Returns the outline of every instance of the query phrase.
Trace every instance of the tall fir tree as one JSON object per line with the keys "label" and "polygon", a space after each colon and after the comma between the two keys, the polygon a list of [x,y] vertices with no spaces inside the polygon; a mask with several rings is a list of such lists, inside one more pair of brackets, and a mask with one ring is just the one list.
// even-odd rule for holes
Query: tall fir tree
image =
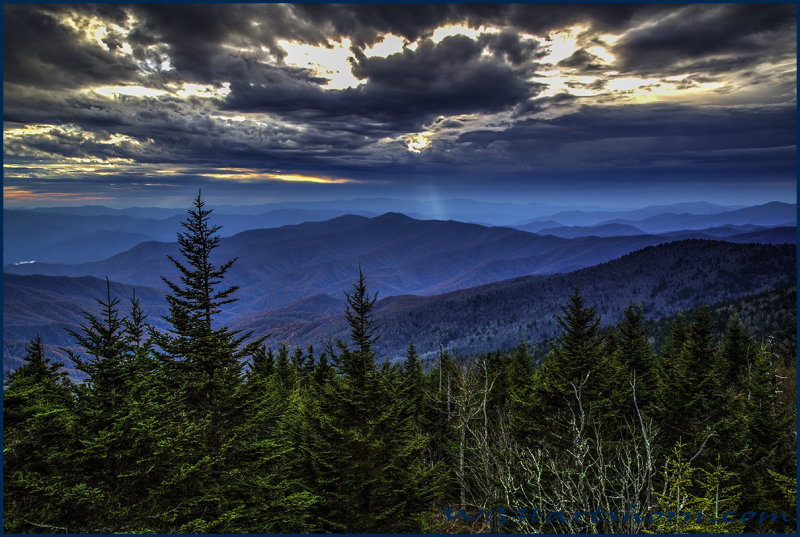
{"label": "tall fir tree", "polygon": [[648,341],[647,331],[644,325],[644,314],[640,305],[629,304],[625,309],[616,325],[616,342],[614,356],[617,365],[620,369],[621,380],[627,383],[623,392],[627,396],[621,403],[625,408],[632,409],[632,396],[630,383],[635,379],[637,405],[641,409],[649,409],[655,397],[656,379],[655,358]]}
{"label": "tall fir tree", "polygon": [[734,313],[727,326],[723,342],[720,349],[721,357],[721,365],[724,370],[724,379],[726,384],[734,388],[740,388],[752,362],[755,352],[755,344],[747,333],[740,320],[738,313]]}
{"label": "tall fir tree", "polygon": [[565,421],[555,416],[559,413],[571,415],[580,406],[588,410],[590,407],[610,424],[616,420],[621,386],[618,373],[611,360],[604,352],[604,338],[599,329],[601,319],[597,314],[596,307],[587,305],[578,288],[575,288],[566,305],[562,306],[563,315],[558,318],[562,331],[555,341],[552,351],[545,360],[535,379],[531,404],[537,411],[551,418],[553,423],[533,423],[533,430],[537,436],[565,445],[572,442],[569,431],[558,429]]}
{"label": "tall fir tree", "polygon": [[[241,419],[234,396],[243,380],[243,358],[258,352],[265,338],[260,338],[244,343],[252,335],[215,326],[214,319],[224,306],[236,301],[232,296],[238,286],[223,286],[223,278],[237,259],[232,259],[217,265],[213,254],[221,239],[217,233],[222,227],[209,223],[212,210],[206,209],[199,191],[185,220],[181,224],[185,231],[178,233],[178,245],[183,261],[167,256],[181,275],[178,283],[162,277],[170,292],[166,297],[170,314],[164,317],[169,326],[167,333],[154,334],[154,341],[159,349],[156,353],[164,364],[168,381],[185,395],[186,409],[205,432],[205,449],[197,453],[198,463],[209,471],[204,486],[196,491],[198,496],[193,500],[195,520],[189,520],[187,528],[218,531],[225,511],[220,497],[226,472],[231,469],[224,459],[223,447]],[[205,456],[209,462],[201,463]]]}
{"label": "tall fir tree", "polygon": [[[69,358],[78,370],[86,375],[86,381],[76,387],[77,398],[76,405],[83,442],[74,455],[74,459],[89,486],[100,493],[103,500],[90,502],[84,510],[83,517],[86,524],[82,531],[108,531],[125,523],[129,516],[130,499],[135,494],[120,476],[129,472],[135,458],[130,450],[131,424],[126,418],[134,401],[130,397],[131,387],[143,357],[127,330],[128,323],[141,327],[144,320],[131,321],[121,316],[119,310],[119,297],[112,296],[110,282],[106,277],[106,298],[95,298],[100,308],[99,314],[84,312],[85,323],[76,331],[70,330],[76,344],[84,350],[80,353],[65,348]],[[136,334],[141,342],[144,335]],[[141,314],[134,307],[134,313]]]}
{"label": "tall fir tree", "polygon": [[786,503],[785,497],[776,487],[771,472],[787,475],[796,475],[796,431],[795,427],[796,410],[781,403],[780,397],[784,382],[777,373],[778,356],[770,342],[764,344],[756,351],[744,380],[744,399],[742,411],[736,417],[744,423],[745,447],[736,460],[743,487],[742,497],[745,510],[769,510],[775,512],[791,511],[791,506]]}
{"label": "tall fir tree", "polygon": [[[413,532],[421,529],[424,508],[437,491],[431,469],[425,466],[423,457],[427,441],[415,425],[412,406],[405,400],[398,369],[394,367],[376,368],[373,345],[378,339],[372,312],[377,296],[368,294],[364,275],[359,267],[359,275],[351,293],[347,293],[347,316],[350,327],[352,347],[340,341],[336,343],[339,351],[334,357],[340,376],[326,383],[318,401],[319,411],[315,421],[315,443],[311,462],[315,470],[324,530],[355,532]],[[328,352],[335,353],[331,345]]]}
{"label": "tall fir tree", "polygon": [[23,365],[7,375],[3,395],[3,477],[4,507],[3,530],[8,533],[64,533],[80,531],[84,528],[74,508],[92,494],[80,481],[79,472],[72,463],[72,455],[77,447],[78,429],[70,383],[61,369],[62,364],[50,362],[45,356],[40,338],[36,337],[27,347]]}

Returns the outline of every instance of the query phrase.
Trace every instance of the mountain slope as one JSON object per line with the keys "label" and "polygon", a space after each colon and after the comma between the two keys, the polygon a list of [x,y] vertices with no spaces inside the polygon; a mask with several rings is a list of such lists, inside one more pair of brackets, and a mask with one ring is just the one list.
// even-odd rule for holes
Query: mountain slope
{"label": "mountain slope", "polygon": [[[421,353],[430,355],[438,349],[440,335],[444,347],[454,352],[469,353],[514,346],[518,341],[520,328],[531,343],[547,340],[558,332],[556,316],[575,284],[579,287],[589,303],[597,305],[605,324],[613,322],[630,301],[641,303],[648,318],[657,318],[692,309],[702,304],[729,300],[793,284],[796,264],[796,247],[792,245],[775,246],[691,240],[649,247],[613,261],[567,274],[522,277],[431,297],[410,296],[385,298],[377,303],[375,313],[382,337],[378,344],[379,354],[390,358],[400,357],[411,339]],[[285,340],[295,345],[319,344],[331,337],[347,337],[346,322],[342,314],[304,322],[299,320],[283,327],[268,314],[259,317],[236,319],[234,327],[254,329],[259,333],[274,332],[273,343]]]}
{"label": "mountain slope", "polygon": [[[344,216],[323,222],[313,222],[273,229],[250,230],[221,240],[216,256],[217,262],[238,258],[226,280],[241,287],[239,309],[261,310],[284,306],[296,300],[319,294],[338,296],[361,265],[371,276],[375,289],[384,296],[410,293],[430,295],[524,275],[563,272],[597,264],[667,239],[656,236],[563,238],[536,235],[509,228],[483,226],[450,221],[419,221],[394,212],[377,217]],[[166,255],[177,255],[177,243],[147,242],[103,261],[73,265],[36,263],[5,267],[7,273],[107,277],[113,280],[135,285],[162,287],[161,275],[174,280],[179,276]]]}
{"label": "mountain slope", "polygon": [[[99,207],[75,208],[25,210],[4,210],[3,254],[5,264],[12,264],[31,260],[48,263],[79,263],[102,260],[127,250],[139,243],[149,241],[173,241],[178,231],[182,230],[180,223],[185,217],[185,211],[167,210],[138,211],[134,210],[121,211]],[[278,209],[260,214],[220,214],[215,210],[213,218],[215,224],[223,226],[222,236],[230,236],[246,230],[277,227],[331,219],[347,213],[340,210],[327,209],[321,210]],[[144,217],[131,215],[161,214],[163,218]],[[68,210],[81,211],[82,214],[70,214]],[[376,213],[364,212],[373,217]]]}
{"label": "mountain slope", "polygon": [[[589,302],[597,305],[605,324],[613,322],[628,302],[641,302],[649,319],[656,319],[708,303],[730,300],[795,283],[796,249],[794,245],[733,244],[729,242],[690,240],[651,246],[599,265],[564,274],[520,277],[434,296],[401,295],[385,297],[378,301],[375,312],[382,336],[377,346],[380,357],[401,357],[412,338],[420,353],[429,355],[437,350],[440,336],[444,347],[454,352],[470,353],[515,346],[521,329],[530,343],[543,342],[557,333],[556,314],[575,284],[579,286]],[[90,277],[74,278],[4,274],[4,356],[7,368],[19,363],[29,340],[39,333],[53,356],[59,356],[58,347],[73,344],[64,327],[75,328],[82,320],[81,311],[97,311],[96,298],[105,296],[105,280]],[[227,308],[218,321],[236,329],[254,330],[256,335],[273,333],[270,343],[276,346],[283,339],[293,345],[322,345],[331,337],[349,337],[344,312],[344,291],[349,290],[356,275],[346,270],[339,288],[329,294],[318,293],[270,311],[256,307],[258,300],[241,303],[238,308]],[[136,292],[150,321],[163,328],[161,316],[168,313],[161,289],[137,287]],[[121,299],[120,311],[127,312],[133,287],[112,282],[112,293]],[[372,273],[365,269],[370,291],[375,291]],[[344,219],[345,226],[358,220]]]}
{"label": "mountain slope", "polygon": [[[554,220],[565,226],[592,226],[601,224],[614,219],[623,219],[633,221],[641,220],[657,216],[666,213],[696,215],[713,215],[726,213],[745,208],[740,206],[723,206],[705,202],[690,202],[665,205],[650,206],[638,209],[626,210],[573,210],[548,213],[547,219]],[[516,223],[515,228],[536,223],[536,220],[543,220],[539,218]]]}
{"label": "mountain slope", "polygon": [[797,205],[778,202],[771,202],[766,204],[710,215],[677,214],[669,212],[639,220],[634,220],[622,218],[615,218],[603,223],[613,224],[633,225],[647,232],[656,233],[667,232],[682,229],[699,229],[730,225],[742,225],[751,224],[770,227],[791,225],[796,223]]}
{"label": "mountain slope", "polygon": [[[40,276],[22,276],[5,273],[3,277],[3,326],[4,370],[12,369],[21,364],[25,348],[32,338],[39,335],[49,355],[63,359],[65,354],[58,347],[69,347],[74,343],[66,328],[76,330],[85,320],[81,312],[87,311],[97,315],[99,308],[96,299],[106,297],[106,281],[92,276],[76,278]],[[167,314],[167,307],[161,290],[136,286],[135,293],[149,321],[158,327],[164,327],[160,316]],[[133,287],[115,282],[110,282],[111,295],[120,298],[119,310],[122,316],[131,310],[130,300],[135,292]]]}

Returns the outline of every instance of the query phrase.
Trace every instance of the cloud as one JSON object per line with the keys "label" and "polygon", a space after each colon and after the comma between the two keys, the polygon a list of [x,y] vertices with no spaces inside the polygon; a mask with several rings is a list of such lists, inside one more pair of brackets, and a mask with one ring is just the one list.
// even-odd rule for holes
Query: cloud
{"label": "cloud", "polygon": [[41,89],[74,88],[84,85],[115,81],[133,80],[137,78],[137,69],[134,63],[98,46],[87,37],[85,28],[70,27],[68,15],[57,6],[52,8],[31,9],[26,5],[4,5],[4,82],[34,86]]}
{"label": "cloud", "polygon": [[231,110],[268,112],[299,121],[329,123],[333,121],[350,124],[360,131],[384,136],[418,128],[435,116],[467,113],[478,110],[492,112],[513,106],[535,95],[537,86],[526,79],[526,72],[503,62],[490,61],[482,57],[482,48],[478,42],[464,36],[451,36],[436,44],[426,39],[415,49],[383,57],[361,57],[353,66],[353,75],[364,80],[363,86],[335,91],[323,90],[319,84],[298,72],[282,68],[261,68],[260,83],[242,81],[231,83],[231,94],[224,106]]}
{"label": "cloud", "polygon": [[[497,184],[530,186],[532,179],[585,182],[599,175],[609,182],[642,176],[670,178],[677,185],[695,181],[699,169],[719,183],[730,177],[759,182],[759,172],[790,177],[794,170],[796,87],[796,22],[794,5],[534,4],[137,4],[4,5],[4,161],[15,189],[53,191],[45,182],[58,176],[77,186],[81,178],[99,188],[117,171],[116,187],[154,177],[151,184],[238,183],[240,188],[256,188],[241,177],[274,174],[287,177],[348,178],[350,183],[310,183],[302,187],[351,189],[430,182],[444,189],[491,179]],[[379,55],[364,53],[390,34],[394,48]],[[252,171],[229,173],[222,168]]]}
{"label": "cloud", "polygon": [[641,28],[629,31],[615,44],[613,49],[625,71],[644,73],[698,69],[708,72],[723,72],[736,70],[763,60],[763,54],[769,51],[779,51],[783,55],[794,55],[796,39],[796,7],[791,4],[735,4],[727,5],[699,4],[687,6],[670,13]]}

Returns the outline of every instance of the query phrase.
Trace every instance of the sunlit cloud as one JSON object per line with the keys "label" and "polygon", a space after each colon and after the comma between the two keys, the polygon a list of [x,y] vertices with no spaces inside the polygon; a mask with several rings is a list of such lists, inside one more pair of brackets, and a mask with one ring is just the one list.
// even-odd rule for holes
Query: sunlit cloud
{"label": "sunlit cloud", "polygon": [[558,70],[540,72],[541,76],[534,77],[530,80],[546,86],[539,94],[539,98],[551,97],[559,94],[564,93],[580,97],[586,97],[600,94],[599,90],[586,87],[596,82],[600,78],[595,76],[572,75]]}
{"label": "sunlit cloud", "polygon": [[426,149],[431,145],[434,135],[430,132],[422,132],[413,134],[405,138],[405,144],[409,151],[419,153]]}
{"label": "sunlit cloud", "polygon": [[352,74],[352,67],[349,60],[354,57],[350,51],[351,43],[350,38],[345,38],[338,42],[329,42],[327,46],[317,46],[286,40],[279,40],[278,44],[286,51],[285,64],[310,70],[314,76],[326,79],[327,83],[321,86],[326,89],[338,90],[355,87],[363,83]]}
{"label": "sunlit cloud", "polygon": [[218,86],[209,84],[197,84],[184,82],[180,84],[169,83],[163,88],[154,88],[136,85],[101,86],[93,88],[89,91],[103,96],[107,98],[116,98],[122,96],[144,98],[161,98],[171,96],[177,96],[185,99],[193,97],[213,99],[223,99],[231,93],[229,82],[225,82]]}
{"label": "sunlit cloud", "polygon": [[183,98],[195,97],[208,98],[214,98],[221,99],[227,97],[231,91],[229,82],[223,82],[220,87],[208,84],[203,84],[183,83],[180,88],[175,91],[175,94]]}
{"label": "sunlit cloud", "polygon": [[605,48],[601,46],[594,46],[586,49],[589,53],[595,56],[607,64],[613,64],[616,60],[615,56],[612,54]]}
{"label": "sunlit cloud", "polygon": [[390,34],[385,34],[381,41],[370,47],[366,48],[363,52],[366,57],[386,57],[393,54],[402,52],[404,46],[407,42],[403,38]]}
{"label": "sunlit cloud", "polygon": [[134,85],[122,85],[118,86],[106,86],[93,88],[93,92],[109,98],[114,98],[120,96],[125,96],[145,98],[155,98],[167,96],[170,93],[162,89],[151,88]]}
{"label": "sunlit cloud", "polygon": [[477,39],[480,35],[490,33],[499,33],[501,29],[493,27],[481,26],[478,28],[474,28],[461,24],[452,24],[436,28],[431,35],[431,40],[437,44],[447,37],[459,35],[470,37],[472,39]]}
{"label": "sunlit cloud", "polygon": [[63,177],[110,176],[121,174],[131,170],[136,171],[137,167],[132,159],[111,158],[107,159],[91,158],[64,158],[56,162],[33,162],[24,164],[4,163],[3,168],[5,178],[23,179],[55,177]]}
{"label": "sunlit cloud", "polygon": [[540,40],[542,47],[549,52],[539,61],[546,64],[555,64],[569,57],[579,49],[578,40],[579,34],[583,32],[585,28],[577,26],[566,30],[549,34],[546,39]]}
{"label": "sunlit cloud", "polygon": [[299,174],[266,172],[247,168],[218,168],[217,171],[196,173],[196,175],[215,179],[230,180],[242,182],[246,182],[267,181],[272,180],[290,182],[332,184],[352,183],[356,181],[350,179],[303,175]]}

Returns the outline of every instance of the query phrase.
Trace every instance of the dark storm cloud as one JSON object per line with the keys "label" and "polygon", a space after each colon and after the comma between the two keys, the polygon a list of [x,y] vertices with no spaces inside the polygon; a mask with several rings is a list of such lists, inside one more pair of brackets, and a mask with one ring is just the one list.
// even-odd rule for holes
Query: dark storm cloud
{"label": "dark storm cloud", "polygon": [[675,6],[664,4],[637,4],[633,3],[611,4],[580,3],[576,4],[538,4],[514,3],[505,5],[499,10],[486,6],[481,16],[470,15],[468,6],[464,5],[465,13],[469,22],[476,26],[484,22],[490,22],[502,25],[509,25],[518,30],[538,35],[545,35],[550,32],[578,25],[584,26],[587,32],[596,33],[611,33],[620,32],[637,25],[643,21],[674,10]]}
{"label": "dark storm cloud", "polygon": [[470,144],[463,156],[499,141],[505,141],[507,150],[517,156],[517,161],[545,172],[584,170],[660,173],[676,170],[686,173],[709,172],[708,179],[725,181],[727,171],[742,172],[743,167],[750,171],[758,170],[794,173],[794,151],[796,122],[793,107],[761,107],[726,109],[706,109],[677,105],[654,104],[620,109],[585,107],[578,112],[545,121],[528,120],[502,132],[479,131],[463,135],[459,141]]}
{"label": "dark storm cloud", "polygon": [[593,71],[602,70],[604,67],[597,57],[584,49],[579,49],[569,57],[559,62],[559,66],[573,67],[585,71]]}
{"label": "dark storm cloud", "polygon": [[[168,180],[177,187],[215,181],[201,175],[206,168],[246,167],[411,185],[426,182],[444,187],[466,181],[528,184],[535,177],[573,178],[576,185],[591,178],[669,178],[677,184],[690,183],[702,171],[712,183],[735,176],[757,182],[760,172],[794,176],[796,73],[789,66],[778,72],[765,68],[765,61],[794,62],[796,34],[794,5],[547,4],[428,4],[154,4],[4,5],[4,119],[10,134],[4,142],[5,162],[35,164],[36,159],[123,159],[134,163],[113,179],[118,185],[141,181],[135,165],[182,169]],[[363,84],[345,89],[326,89],[326,77],[294,64],[280,40],[319,46],[332,46],[350,39],[352,72]],[[699,84],[717,84],[700,99],[677,104],[640,104],[635,90],[614,90],[611,83],[619,76],[662,79],[679,74],[663,86],[701,90]],[[542,63],[559,37],[550,34],[575,28],[576,48],[554,65]],[[387,57],[367,56],[364,49],[380,42],[388,32],[415,44]],[[433,31],[447,24],[496,27],[476,38],[459,35],[433,42]],[[211,99],[179,94],[184,83],[228,85],[231,93]],[[104,96],[93,92],[98,86],[138,85],[162,96]],[[412,153],[405,144],[418,133],[429,144]],[[104,34],[87,35],[91,21],[107,22]],[[594,55],[596,45],[614,54],[617,62]],[[611,47],[603,43],[604,32],[620,37]],[[576,88],[593,93],[589,98],[566,93]],[[99,185],[109,180],[97,175],[90,180]]]}
{"label": "dark storm cloud", "polygon": [[316,26],[329,25],[336,34],[351,36],[355,45],[361,48],[376,41],[379,35],[390,33],[400,36],[412,41],[424,36],[428,32],[445,23],[461,19],[454,5],[431,4],[295,4],[292,9],[299,17],[311,22]]}
{"label": "dark storm cloud", "polygon": [[418,129],[435,115],[467,113],[477,111],[490,112],[508,108],[536,94],[537,86],[527,81],[525,71],[481,58],[482,47],[474,40],[461,36],[451,36],[436,44],[429,40],[423,40],[416,51],[408,50],[385,57],[362,57],[353,66],[354,75],[367,81],[363,86],[341,90],[322,90],[318,84],[292,76],[282,69],[271,69],[267,80],[258,85],[243,81],[231,83],[231,94],[225,105],[232,110],[259,110],[310,121],[318,120],[326,122],[334,118],[379,123],[378,130],[385,132]]}
{"label": "dark storm cloud", "polygon": [[[699,4],[682,8],[660,19],[656,24],[631,32],[615,44],[614,52],[620,59],[625,70],[648,73],[668,70],[676,64],[688,61],[718,71],[732,70],[763,59],[763,54],[777,50],[793,54],[796,40],[796,7],[791,4],[772,5],[766,4],[749,5],[745,4],[721,5]],[[737,59],[714,63],[709,59],[719,55],[734,55]]]}
{"label": "dark storm cloud", "polygon": [[225,51],[221,45],[228,44],[243,47],[263,47],[270,54],[282,59],[286,52],[276,43],[280,39],[289,39],[311,44],[326,44],[328,37],[320,28],[292,16],[290,6],[274,4],[227,4],[177,5],[143,4],[132,7],[136,17],[141,18],[141,24],[131,36],[133,41],[145,45],[154,42],[166,43],[174,68],[183,76],[196,82],[213,82],[243,76],[247,70],[241,63],[249,61],[264,59],[253,54],[236,58],[234,54]]}
{"label": "dark storm cloud", "polygon": [[660,13],[671,8],[671,6],[631,4],[552,4],[542,5],[513,3],[475,4],[471,3],[455,4],[432,4],[298,4],[292,7],[295,12],[319,25],[331,24],[338,34],[352,35],[359,46],[374,42],[381,33],[392,33],[412,41],[425,36],[437,27],[446,24],[466,23],[474,27],[489,24],[507,26],[533,33],[540,33],[580,23],[589,25],[595,31],[609,31],[623,29],[640,18]]}
{"label": "dark storm cloud", "polygon": [[137,69],[134,63],[122,61],[111,53],[96,46],[58,20],[61,11],[57,6],[51,10],[49,6],[33,10],[27,5],[5,5],[4,6],[4,81],[44,88],[73,88],[88,84],[137,79]]}
{"label": "dark storm cloud", "polygon": [[545,54],[535,42],[522,40],[517,32],[507,29],[505,29],[499,33],[482,35],[479,40],[481,44],[493,52],[498,59],[504,59],[516,66],[541,58]]}

